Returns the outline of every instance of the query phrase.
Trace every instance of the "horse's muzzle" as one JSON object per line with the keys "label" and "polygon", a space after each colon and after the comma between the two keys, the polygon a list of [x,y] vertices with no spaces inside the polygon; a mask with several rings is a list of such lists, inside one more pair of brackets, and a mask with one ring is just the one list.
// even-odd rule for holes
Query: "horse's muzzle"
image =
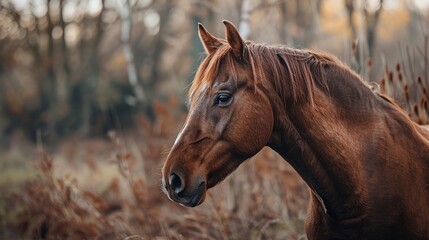
{"label": "horse's muzzle", "polygon": [[189,207],[194,207],[200,204],[204,201],[205,197],[206,187],[207,187],[205,182],[201,181],[193,185],[197,187],[186,187],[185,182],[178,174],[172,173],[168,179],[168,183],[165,181],[163,181],[163,187],[164,192],[168,195],[170,199],[183,205]]}

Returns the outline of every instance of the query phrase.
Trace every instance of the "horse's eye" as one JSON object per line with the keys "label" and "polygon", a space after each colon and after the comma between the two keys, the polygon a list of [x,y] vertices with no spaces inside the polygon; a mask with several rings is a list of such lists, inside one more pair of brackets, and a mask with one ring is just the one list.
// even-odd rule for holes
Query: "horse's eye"
{"label": "horse's eye", "polygon": [[232,99],[232,95],[231,95],[227,93],[220,93],[216,95],[215,100],[215,105],[217,105],[221,107],[224,107],[230,104]]}

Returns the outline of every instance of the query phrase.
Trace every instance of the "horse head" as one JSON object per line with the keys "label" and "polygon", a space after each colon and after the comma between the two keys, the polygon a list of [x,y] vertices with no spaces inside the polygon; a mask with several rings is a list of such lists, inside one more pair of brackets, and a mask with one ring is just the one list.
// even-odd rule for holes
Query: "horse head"
{"label": "horse head", "polygon": [[205,198],[206,191],[221,181],[237,168],[241,163],[261,150],[269,141],[274,121],[269,97],[256,84],[249,57],[246,53],[246,44],[233,24],[227,21],[223,21],[226,31],[226,40],[214,37],[199,23],[199,36],[207,55],[199,67],[191,86],[189,94],[190,109],[185,123],[168,155],[162,170],[163,189],[171,199],[186,206],[193,207],[202,203]]}

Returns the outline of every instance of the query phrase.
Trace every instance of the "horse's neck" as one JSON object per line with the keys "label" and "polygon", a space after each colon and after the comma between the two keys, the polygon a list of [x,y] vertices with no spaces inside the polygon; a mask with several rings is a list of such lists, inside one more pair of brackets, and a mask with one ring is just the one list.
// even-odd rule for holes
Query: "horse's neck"
{"label": "horse's neck", "polygon": [[[338,207],[342,203],[337,203],[334,199],[340,199],[340,192],[338,192],[326,168],[327,166],[317,158],[315,153],[306,142],[301,139],[300,135],[295,128],[279,128],[272,133],[273,141],[269,143],[270,147],[279,153],[283,158],[289,162],[305,181],[311,189],[317,200],[321,204],[317,204],[322,211],[326,213],[329,209],[329,214],[337,216],[338,213],[331,212]],[[288,118],[284,118],[279,121],[285,122]]]}
{"label": "horse's neck", "polygon": [[[340,223],[362,221],[367,215],[369,201],[381,194],[373,190],[372,184],[390,180],[395,181],[397,177],[401,177],[401,171],[412,172],[421,175],[418,179],[420,185],[429,184],[429,179],[419,169],[429,169],[429,142],[426,138],[429,134],[417,127],[397,108],[375,94],[360,81],[357,76],[342,69],[327,69],[326,78],[328,82],[329,92],[322,89],[316,88],[314,92],[314,103],[285,103],[279,93],[270,93],[275,117],[275,125],[269,145],[289,162],[297,171],[312,189],[315,197],[320,196],[320,202],[318,210],[322,211],[324,204],[330,217]],[[384,189],[386,198],[392,195],[392,199],[410,191],[406,185],[396,185],[394,190],[390,189]],[[429,197],[423,193],[412,192],[423,199],[419,204],[424,207]],[[372,178],[367,177],[374,172],[378,174]],[[397,164],[401,164],[402,170],[397,170]]]}
{"label": "horse's neck", "polygon": [[[361,173],[358,168],[359,163],[348,157],[344,146],[331,147],[330,152],[326,152],[314,141],[321,141],[327,144],[335,144],[327,139],[332,138],[327,136],[325,141],[321,135],[318,140],[308,140],[310,136],[303,136],[307,133],[294,127],[293,127],[291,128],[278,129],[273,134],[278,140],[269,144],[276,151],[293,166],[295,170],[299,173],[309,186],[320,203],[319,207],[329,214],[333,219],[352,219],[360,217],[363,213],[364,209],[358,207],[363,205],[365,198],[365,189],[359,189],[359,174]],[[333,152],[336,152],[338,156],[334,156]]]}
{"label": "horse's neck", "polygon": [[[279,106],[278,115],[276,122],[276,129],[273,134],[275,140],[271,143],[271,147],[284,157],[299,173],[312,189],[316,196],[320,196],[321,203],[325,205],[329,215],[334,219],[345,220],[360,218],[364,213],[366,189],[361,188],[366,184],[361,184],[362,164],[361,160],[362,144],[370,144],[364,140],[362,130],[370,126],[375,115],[361,107],[356,99],[360,98],[359,94],[372,94],[368,88],[366,93],[354,92],[354,86],[344,86],[345,93],[338,93],[332,92],[327,94],[320,90],[315,91],[315,104],[298,104],[292,107]],[[367,99],[365,104],[369,105],[373,104]],[[331,86],[331,91],[341,90],[335,89]]]}

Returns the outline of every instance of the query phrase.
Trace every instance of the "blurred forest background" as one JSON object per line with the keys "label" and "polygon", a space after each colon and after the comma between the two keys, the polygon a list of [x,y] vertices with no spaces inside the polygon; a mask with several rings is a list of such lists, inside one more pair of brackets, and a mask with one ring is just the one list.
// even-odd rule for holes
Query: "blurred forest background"
{"label": "blurred forest background", "polygon": [[317,49],[334,54],[383,92],[395,98],[417,123],[428,124],[429,72],[428,65],[429,37],[429,0],[117,0],[0,0],[0,187],[4,193],[0,198],[0,237],[107,239],[123,239],[127,237],[182,239],[194,238],[225,239],[305,238],[302,225],[306,215],[307,189],[294,170],[270,150],[265,149],[224,183],[208,197],[208,201],[196,209],[188,209],[171,204],[159,189],[160,167],[186,115],[186,92],[204,52],[197,33],[197,23],[201,22],[215,36],[224,37],[223,18],[234,22],[246,39],[261,42],[286,44],[291,47]]}

